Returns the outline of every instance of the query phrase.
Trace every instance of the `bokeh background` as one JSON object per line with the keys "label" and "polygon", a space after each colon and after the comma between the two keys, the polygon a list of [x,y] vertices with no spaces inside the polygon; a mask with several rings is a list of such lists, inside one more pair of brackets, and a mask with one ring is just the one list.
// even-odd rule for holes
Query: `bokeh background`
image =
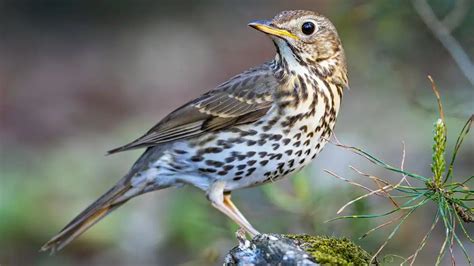
{"label": "bokeh background", "polygon": [[[125,143],[139,136],[170,111],[237,73],[272,58],[275,49],[266,36],[247,27],[247,23],[254,19],[270,18],[284,9],[306,9],[318,11],[329,17],[337,27],[347,54],[351,88],[345,95],[336,130],[339,141],[363,148],[395,165],[400,163],[403,140],[406,146],[406,169],[430,177],[432,126],[436,118],[436,102],[426,75],[431,74],[437,82],[445,104],[449,134],[449,148],[453,145],[457,133],[474,110],[474,88],[447,51],[422,21],[410,1],[347,1],[343,0],[253,1],[13,1],[0,1],[0,265],[210,265],[222,263],[222,255],[237,243],[234,234],[237,227],[210,206],[201,191],[194,188],[171,189],[148,194],[129,202],[55,256],[37,252],[42,244],[125,173],[141,151],[128,152],[106,157],[105,151]],[[390,231],[382,230],[363,240],[356,239],[367,230],[386,220],[340,221],[326,223],[344,203],[364,192],[326,174],[322,169],[328,169],[348,178],[365,182],[347,168],[351,164],[365,171],[397,180],[401,177],[381,170],[351,153],[328,144],[316,161],[309,167],[292,178],[259,188],[253,188],[233,193],[234,200],[256,228],[264,232],[308,233],[350,237],[369,251],[375,251]],[[452,32],[470,58],[474,59],[474,2],[470,0],[433,0],[428,3],[441,19],[456,9]],[[383,253],[405,256],[412,254],[431,223],[434,209],[426,208],[409,220]],[[471,176],[474,171],[474,138],[471,134],[460,152],[455,172],[458,177]],[[345,213],[381,212],[392,207],[386,199],[375,197],[350,207]],[[418,260],[418,264],[432,264],[445,232],[439,226]],[[456,248],[459,266],[466,263]],[[465,241],[467,250],[474,251],[474,246]]]}

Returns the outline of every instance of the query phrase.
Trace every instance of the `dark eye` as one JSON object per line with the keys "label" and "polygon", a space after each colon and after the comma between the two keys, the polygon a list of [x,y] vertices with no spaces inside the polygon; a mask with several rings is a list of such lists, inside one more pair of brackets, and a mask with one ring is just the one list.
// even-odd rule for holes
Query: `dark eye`
{"label": "dark eye", "polygon": [[302,29],[301,27],[302,32],[306,35],[311,35],[315,30],[315,24],[312,22],[306,22],[302,24]]}

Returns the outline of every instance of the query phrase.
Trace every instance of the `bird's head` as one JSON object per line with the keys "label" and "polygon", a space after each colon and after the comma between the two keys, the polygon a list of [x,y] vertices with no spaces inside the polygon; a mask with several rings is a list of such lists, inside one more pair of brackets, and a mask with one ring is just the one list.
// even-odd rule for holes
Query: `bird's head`
{"label": "bird's head", "polygon": [[326,17],[311,11],[295,10],[293,11],[284,11],[280,13],[271,20],[260,20],[249,23],[250,26],[269,35],[277,46],[278,54],[290,64],[295,60],[301,64],[314,65],[327,59],[331,59],[340,56],[340,60],[344,61],[344,55],[342,49],[341,43],[336,30],[332,23]]}

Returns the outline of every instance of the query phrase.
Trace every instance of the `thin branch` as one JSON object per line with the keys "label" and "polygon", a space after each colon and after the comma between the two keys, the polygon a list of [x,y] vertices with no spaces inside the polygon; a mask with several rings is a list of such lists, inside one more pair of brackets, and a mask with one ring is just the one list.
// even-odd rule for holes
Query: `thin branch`
{"label": "thin branch", "polygon": [[469,82],[474,86],[474,66],[469,57],[458,41],[450,34],[450,30],[439,20],[428,3],[424,0],[413,0],[412,2],[415,9],[423,21],[430,30],[441,43],[449,53],[460,69]]}
{"label": "thin branch", "polygon": [[[350,184],[356,186],[360,187],[370,192],[371,192],[375,191],[367,187],[356,182],[354,182],[343,177],[327,169],[324,169],[325,172],[333,176]],[[383,197],[383,195],[381,194],[376,194],[378,195]]]}
{"label": "thin branch", "polygon": [[[401,165],[400,169],[403,171],[404,171],[404,164],[406,156],[405,142],[403,140],[402,142],[402,156]],[[408,186],[412,186],[411,185],[408,180],[407,177],[407,175],[403,174],[402,175],[402,180],[406,180],[404,181],[406,182]]]}
{"label": "thin branch", "polygon": [[340,208],[337,212],[337,214],[339,214],[348,206],[362,199],[377,193],[384,192],[385,190],[386,189],[391,187],[391,185],[387,185],[377,190],[367,193],[352,200],[348,202]]}
{"label": "thin branch", "polygon": [[[389,199],[395,207],[399,207],[399,206],[392,197],[392,196],[388,193],[394,189],[396,189],[396,187],[393,187],[393,185],[386,181],[382,179],[375,176],[364,173],[361,171],[352,166],[349,166],[352,170],[356,172],[360,175],[365,176],[371,179],[375,182],[379,189],[376,191],[381,191],[383,192],[385,197]],[[383,187],[380,186],[380,182],[386,185]]]}
{"label": "thin branch", "polygon": [[437,99],[439,114],[442,121],[446,124],[445,121],[444,111],[441,100],[441,97],[438,90],[436,85],[434,81],[430,75],[428,75],[428,79],[429,79],[431,83],[432,89]]}
{"label": "thin branch", "polygon": [[373,228],[368,231],[358,239],[362,239],[366,237],[373,232],[379,229],[389,225],[396,221],[397,221],[402,218],[405,214],[403,214],[400,216],[395,218],[388,221]]}
{"label": "thin branch", "polygon": [[457,0],[456,2],[455,0],[455,5],[451,11],[445,16],[442,22],[447,28],[449,32],[453,32],[462,22],[465,18],[468,13],[469,9],[469,4],[468,0]]}
{"label": "thin branch", "polygon": [[372,263],[374,260],[380,253],[392,238],[396,233],[404,222],[417,208],[418,207],[415,207],[412,209],[402,217],[400,221],[395,228],[394,228],[385,241],[374,254],[371,259],[370,262]]}
{"label": "thin branch", "polygon": [[[450,246],[449,249],[451,257],[451,262],[452,266],[455,266],[455,261],[453,247],[454,249],[454,243],[455,229],[456,224],[455,221],[452,221],[453,226],[451,234]],[[454,220],[454,218],[451,219]]]}

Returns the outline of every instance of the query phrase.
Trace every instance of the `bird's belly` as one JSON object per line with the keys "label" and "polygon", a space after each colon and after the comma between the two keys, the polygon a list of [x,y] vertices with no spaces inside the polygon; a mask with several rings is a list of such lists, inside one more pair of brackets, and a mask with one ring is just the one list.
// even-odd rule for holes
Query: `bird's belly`
{"label": "bird's belly", "polygon": [[[276,132],[268,131],[263,137],[267,137],[264,145],[255,147],[247,151],[251,155],[255,152],[254,158],[245,159],[237,165],[237,168],[243,168],[244,173],[240,172],[235,172],[227,177],[227,190],[234,190],[275,181],[297,172],[310,163],[317,155],[326,142],[326,140],[320,139],[322,131],[316,132],[316,126],[311,125],[302,121],[302,123],[297,123],[291,131],[282,133],[281,131]],[[257,141],[262,139],[261,134]]]}
{"label": "bird's belly", "polygon": [[173,149],[175,161],[181,170],[186,169],[186,174],[180,173],[185,183],[190,183],[205,190],[211,183],[217,180],[222,180],[226,182],[225,190],[230,191],[273,181],[279,179],[299,170],[312,161],[326,142],[320,135],[330,133],[322,126],[322,116],[312,116],[292,124],[292,128],[279,126],[283,119],[270,128],[265,128],[265,123],[250,124],[234,128],[211,135],[206,135],[195,141],[178,143]]}

